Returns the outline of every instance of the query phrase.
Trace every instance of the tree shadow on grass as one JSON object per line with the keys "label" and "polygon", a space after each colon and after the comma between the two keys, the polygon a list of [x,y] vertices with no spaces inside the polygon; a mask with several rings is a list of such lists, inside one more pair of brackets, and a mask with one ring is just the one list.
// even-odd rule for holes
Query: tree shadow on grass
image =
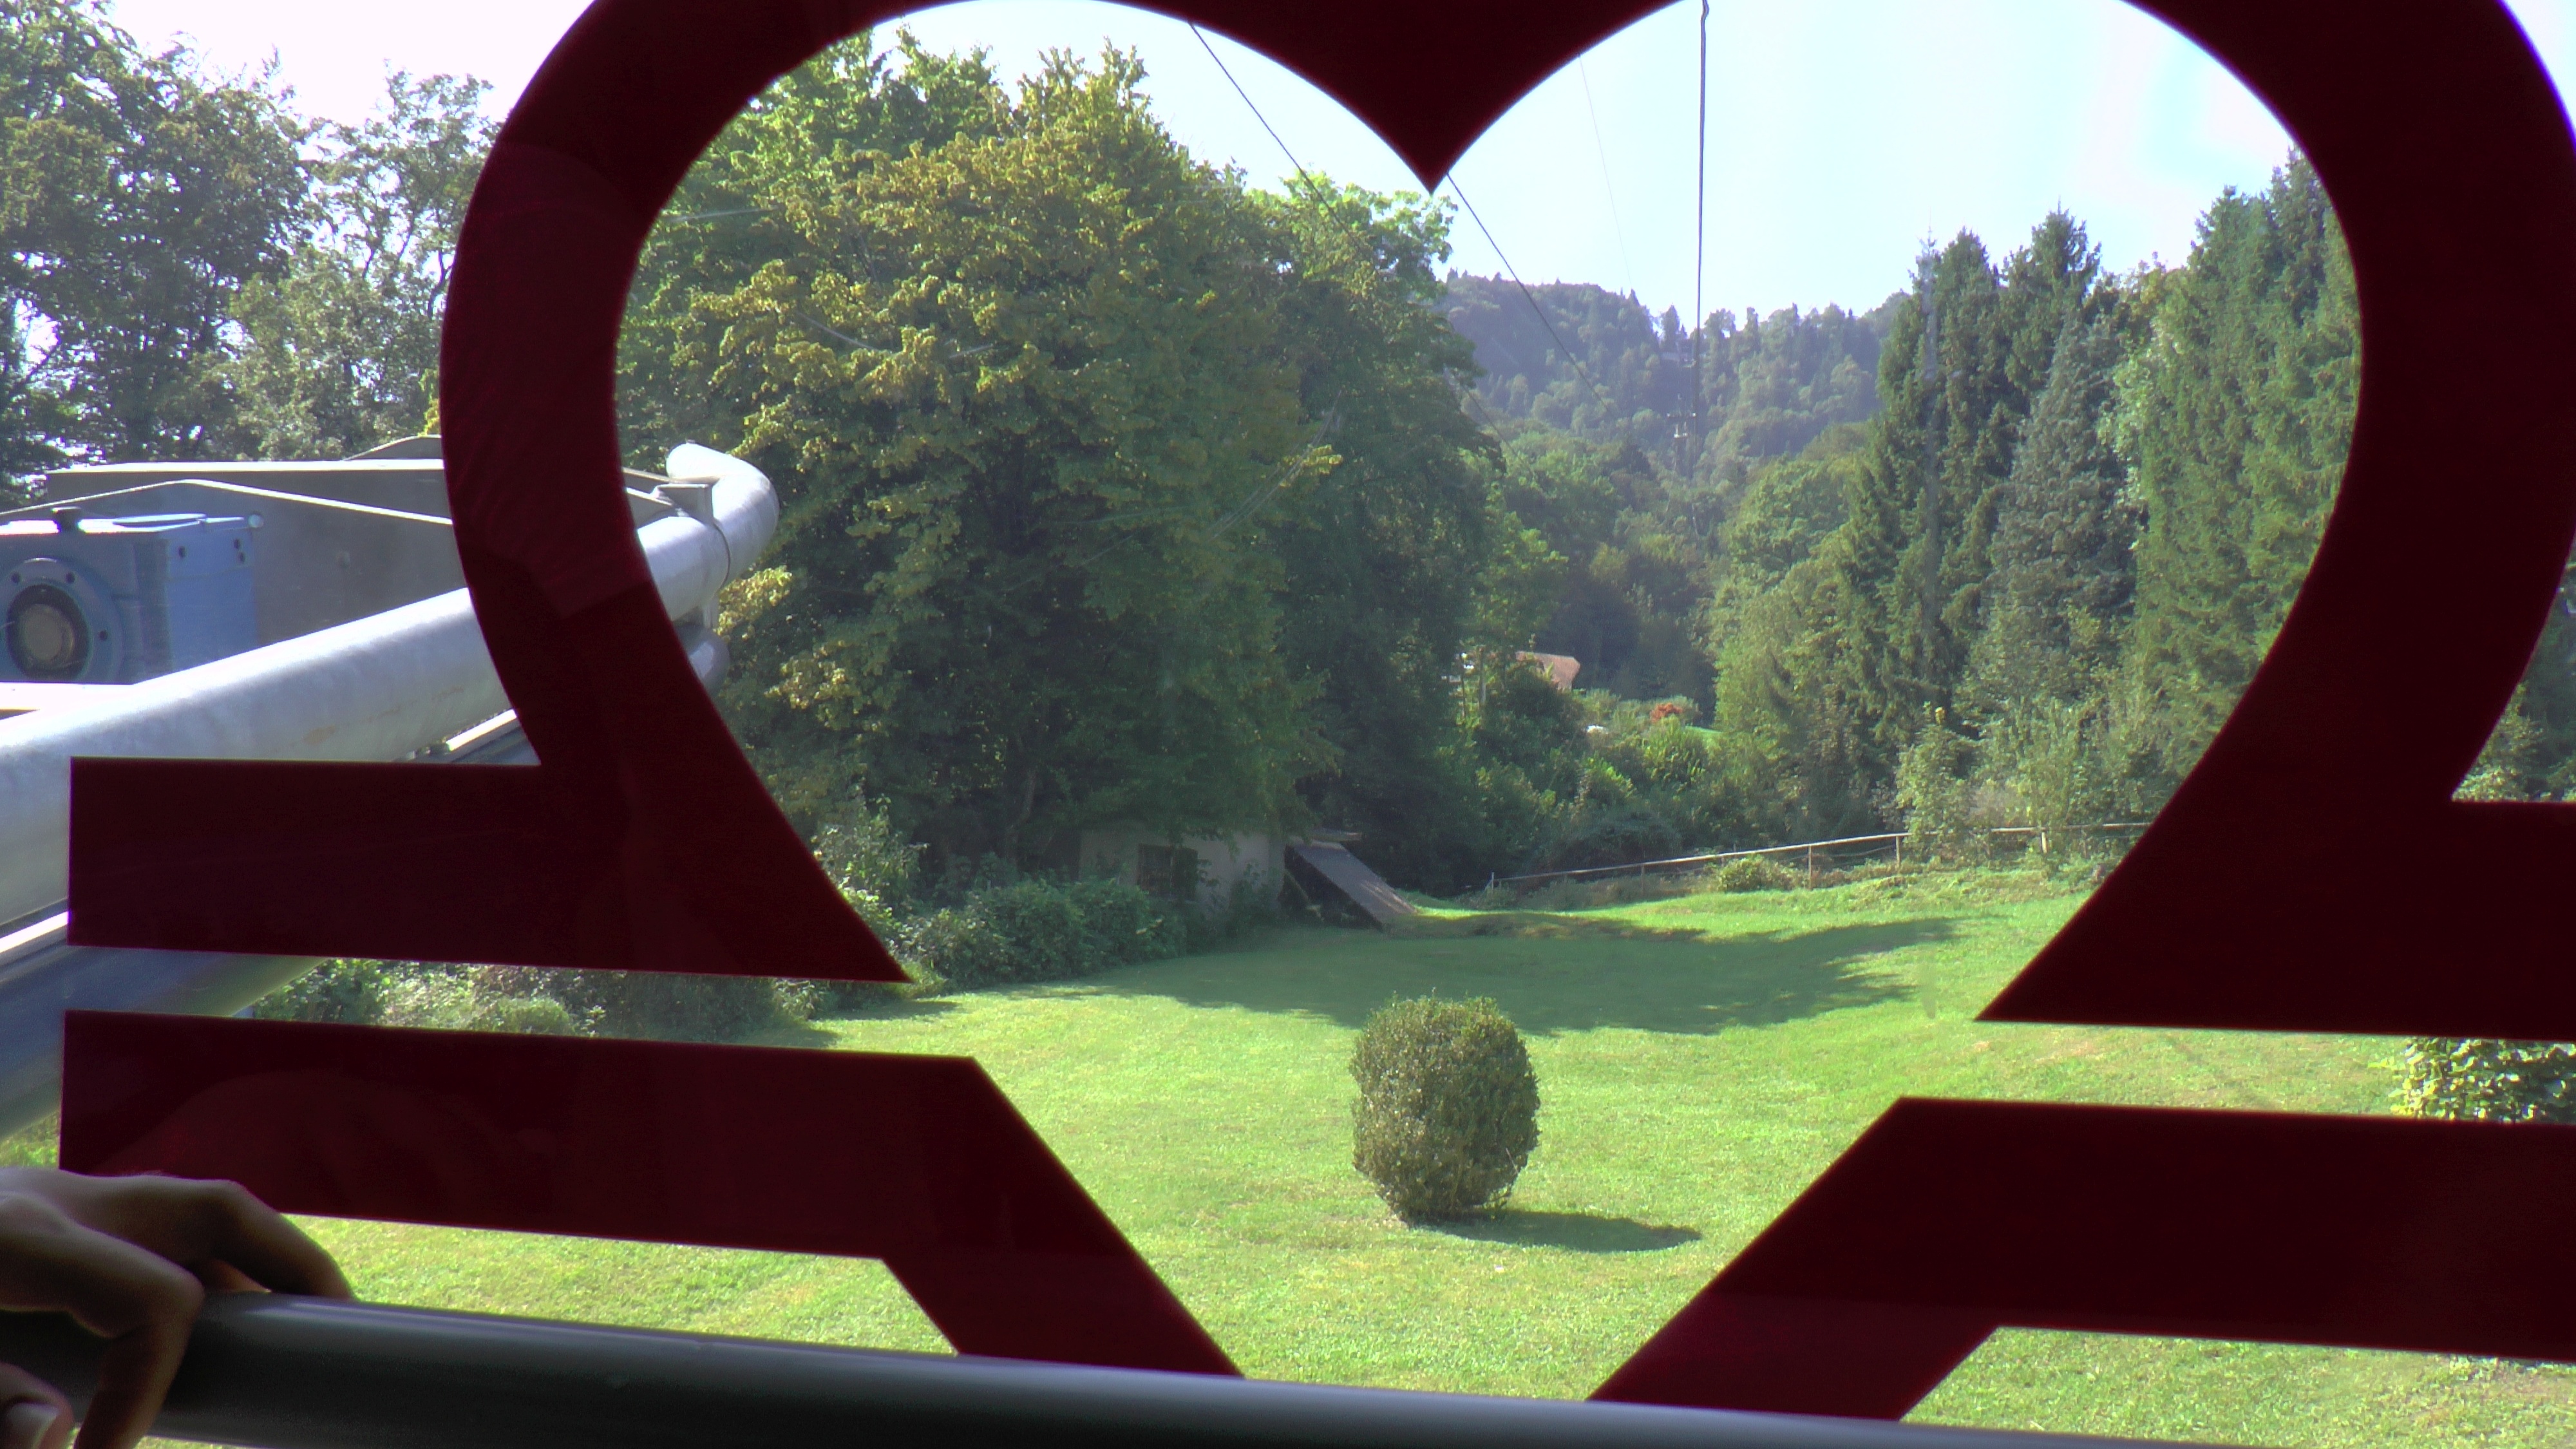
{"label": "tree shadow on grass", "polygon": [[831,1049],[839,1044],[840,1039],[831,1032],[809,1022],[781,1022],[740,1038],[733,1044],[814,1049]]}
{"label": "tree shadow on grass", "polygon": [[1536,1211],[1505,1208],[1470,1219],[1422,1223],[1417,1226],[1453,1237],[1526,1246],[1551,1247],[1593,1254],[1618,1254],[1660,1251],[1703,1239],[1699,1230],[1679,1225],[1653,1225],[1629,1218],[1587,1213]]}
{"label": "tree shadow on grass", "polygon": [[1892,952],[1953,937],[1951,921],[1933,918],[1710,938],[1701,932],[1555,917],[1502,938],[1468,939],[1458,935],[1392,937],[1355,931],[1286,933],[1254,949],[1195,956],[1125,970],[1097,980],[1097,989],[1118,994],[1163,996],[1192,1005],[1322,1015],[1351,1028],[1396,996],[1490,997],[1525,1033],[1544,1034],[1612,1027],[1691,1034],[1770,1025],[1914,996],[1914,983],[1879,959]]}
{"label": "tree shadow on grass", "polygon": [[958,1009],[955,1002],[941,997],[913,997],[888,995],[823,1014],[822,1019],[900,1020],[942,1015]]}
{"label": "tree shadow on grass", "polygon": [[811,1021],[781,1022],[744,1038],[744,1044],[831,1049],[843,1045],[843,1039],[830,1028],[836,1023],[856,1021],[895,1021],[943,1016],[958,1009],[955,1002],[938,998],[908,998],[890,995],[820,1013]]}

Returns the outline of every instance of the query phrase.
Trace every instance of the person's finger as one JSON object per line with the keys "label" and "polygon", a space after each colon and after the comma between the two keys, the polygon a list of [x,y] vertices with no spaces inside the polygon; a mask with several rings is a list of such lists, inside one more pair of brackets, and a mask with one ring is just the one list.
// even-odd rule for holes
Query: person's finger
{"label": "person's finger", "polygon": [[211,1260],[230,1266],[260,1286],[276,1291],[347,1299],[353,1296],[349,1282],[329,1254],[284,1216],[232,1181],[216,1181],[180,1184],[196,1215],[192,1225],[202,1235],[195,1255],[179,1260],[193,1265]]}
{"label": "person's finger", "polygon": [[156,1418],[185,1349],[196,1311],[193,1302],[184,1316],[160,1310],[125,1333],[112,1336],[101,1361],[99,1384],[80,1427],[77,1449],[132,1449]]}
{"label": "person's finger", "polygon": [[61,1182],[48,1184],[68,1212],[88,1226],[125,1239],[170,1260],[194,1268],[217,1262],[229,1265],[257,1285],[271,1290],[346,1299],[352,1296],[348,1281],[328,1254],[290,1221],[233,1182],[158,1177],[84,1178],[65,1174]]}
{"label": "person's finger", "polygon": [[97,1389],[78,1441],[82,1449],[131,1449],[157,1413],[205,1294],[202,1285],[185,1269],[143,1248],[75,1221],[53,1203],[23,1192],[0,1193],[0,1308],[24,1311],[66,1311],[91,1331],[109,1340]]}
{"label": "person's finger", "polygon": [[264,1291],[262,1285],[229,1264],[219,1261],[212,1261],[192,1266],[192,1270],[211,1294],[225,1294]]}
{"label": "person's finger", "polygon": [[0,1449],[58,1449],[69,1440],[74,1420],[68,1402],[52,1385],[14,1366],[0,1364]]}
{"label": "person's finger", "polygon": [[67,1409],[39,1400],[17,1400],[0,1412],[0,1449],[56,1449],[67,1441],[71,1422]]}

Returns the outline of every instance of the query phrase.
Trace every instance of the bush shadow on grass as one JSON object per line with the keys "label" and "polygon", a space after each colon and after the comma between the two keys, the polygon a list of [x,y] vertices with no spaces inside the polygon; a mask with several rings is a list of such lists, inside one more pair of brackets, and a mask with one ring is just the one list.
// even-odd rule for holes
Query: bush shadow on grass
{"label": "bush shadow on grass", "polygon": [[1913,982],[1875,959],[1897,950],[1952,938],[1952,922],[1933,918],[1710,938],[1698,930],[1654,928],[1631,922],[1548,917],[1524,922],[1505,939],[1463,939],[1497,932],[1426,932],[1397,937],[1352,931],[1287,931],[1253,948],[1155,963],[1095,979],[1095,989],[1121,994],[1161,996],[1197,1006],[1322,1015],[1353,1029],[1392,998],[1430,995],[1492,998],[1523,1032],[1544,1035],[1609,1027],[1689,1034],[1768,1025],[1915,996]]}
{"label": "bush shadow on grass", "polygon": [[1466,1219],[1420,1222],[1416,1227],[1458,1238],[1535,1247],[1551,1247],[1592,1254],[1620,1254],[1660,1251],[1703,1239],[1698,1229],[1675,1225],[1655,1225],[1628,1218],[1589,1213],[1538,1211],[1504,1208]]}

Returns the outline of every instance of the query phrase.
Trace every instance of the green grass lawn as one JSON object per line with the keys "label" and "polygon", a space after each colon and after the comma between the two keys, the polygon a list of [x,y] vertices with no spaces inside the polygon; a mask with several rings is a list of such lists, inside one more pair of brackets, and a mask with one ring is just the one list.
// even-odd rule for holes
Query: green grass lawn
{"label": "green grass lawn", "polygon": [[[2349,1112],[2384,1109],[2384,1041],[1979,1025],[1971,1017],[2071,912],[2077,897],[2030,876],[1943,876],[1775,894],[1696,896],[1574,911],[1435,915],[1401,937],[1306,928],[1069,985],[914,1002],[781,1035],[781,1044],[972,1055],[980,1061],[1248,1374],[1276,1378],[1547,1396],[1581,1396],[1680,1305],[1896,1096],[1910,1094]],[[1920,1408],[1922,1420],[2266,1444],[2526,1444],[2576,1439],[2576,1376],[2555,1368],[2320,1350],[2008,1332],[1997,1337]],[[945,1345],[877,1264],[320,1221],[313,1224],[368,1297],[386,1301],[914,1349]],[[1430,993],[1493,997],[1528,1036],[1544,1099],[1541,1143],[1507,1210],[1452,1229],[1409,1229],[1390,1219],[1349,1165],[1347,1060],[1355,1027],[1390,996]]]}

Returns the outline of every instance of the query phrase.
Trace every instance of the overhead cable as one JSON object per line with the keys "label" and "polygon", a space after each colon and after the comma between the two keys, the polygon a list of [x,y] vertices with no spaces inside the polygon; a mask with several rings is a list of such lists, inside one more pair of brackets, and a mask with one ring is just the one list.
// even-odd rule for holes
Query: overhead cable
{"label": "overhead cable", "polygon": [[[1687,376],[1691,390],[1690,409],[1691,440],[1695,454],[1699,443],[1705,398],[1700,360],[1707,316],[1704,305],[1706,201],[1708,53],[1709,0],[1701,0],[1698,45],[1698,125],[1696,143],[1697,166],[1695,215],[1694,308],[1690,332],[1691,347]],[[1684,466],[1696,465],[1696,455]]]}
{"label": "overhead cable", "polygon": [[1593,95],[1588,80],[1588,69],[1582,57],[1578,57],[1577,68],[1595,141],[1605,193],[1613,222],[1614,236],[1622,256],[1623,278],[1631,295],[1635,293],[1633,263],[1625,246],[1624,227],[1616,201],[1616,196]]}
{"label": "overhead cable", "polygon": [[[1590,387],[1603,406],[1609,419],[1615,420],[1618,408],[1608,394],[1591,378],[1580,356],[1568,347],[1526,283],[1519,276],[1457,182],[1454,173],[1445,178],[1552,339],[1572,365],[1578,378]],[[1188,28],[1295,170],[1301,181],[1310,175],[1214,49],[1202,31],[1193,22]]]}
{"label": "overhead cable", "polygon": [[1307,179],[1308,173],[1278,133],[1272,126],[1195,23],[1190,23],[1188,28],[1263,128],[1286,157],[1300,180]]}
{"label": "overhead cable", "polygon": [[1612,399],[1591,377],[1580,356],[1566,344],[1531,289],[1521,277],[1451,172],[1445,180],[1518,288],[1521,294],[1558,348],[1569,360],[1578,378],[1591,388],[1608,413],[1604,421],[1615,422],[1617,409]]}

